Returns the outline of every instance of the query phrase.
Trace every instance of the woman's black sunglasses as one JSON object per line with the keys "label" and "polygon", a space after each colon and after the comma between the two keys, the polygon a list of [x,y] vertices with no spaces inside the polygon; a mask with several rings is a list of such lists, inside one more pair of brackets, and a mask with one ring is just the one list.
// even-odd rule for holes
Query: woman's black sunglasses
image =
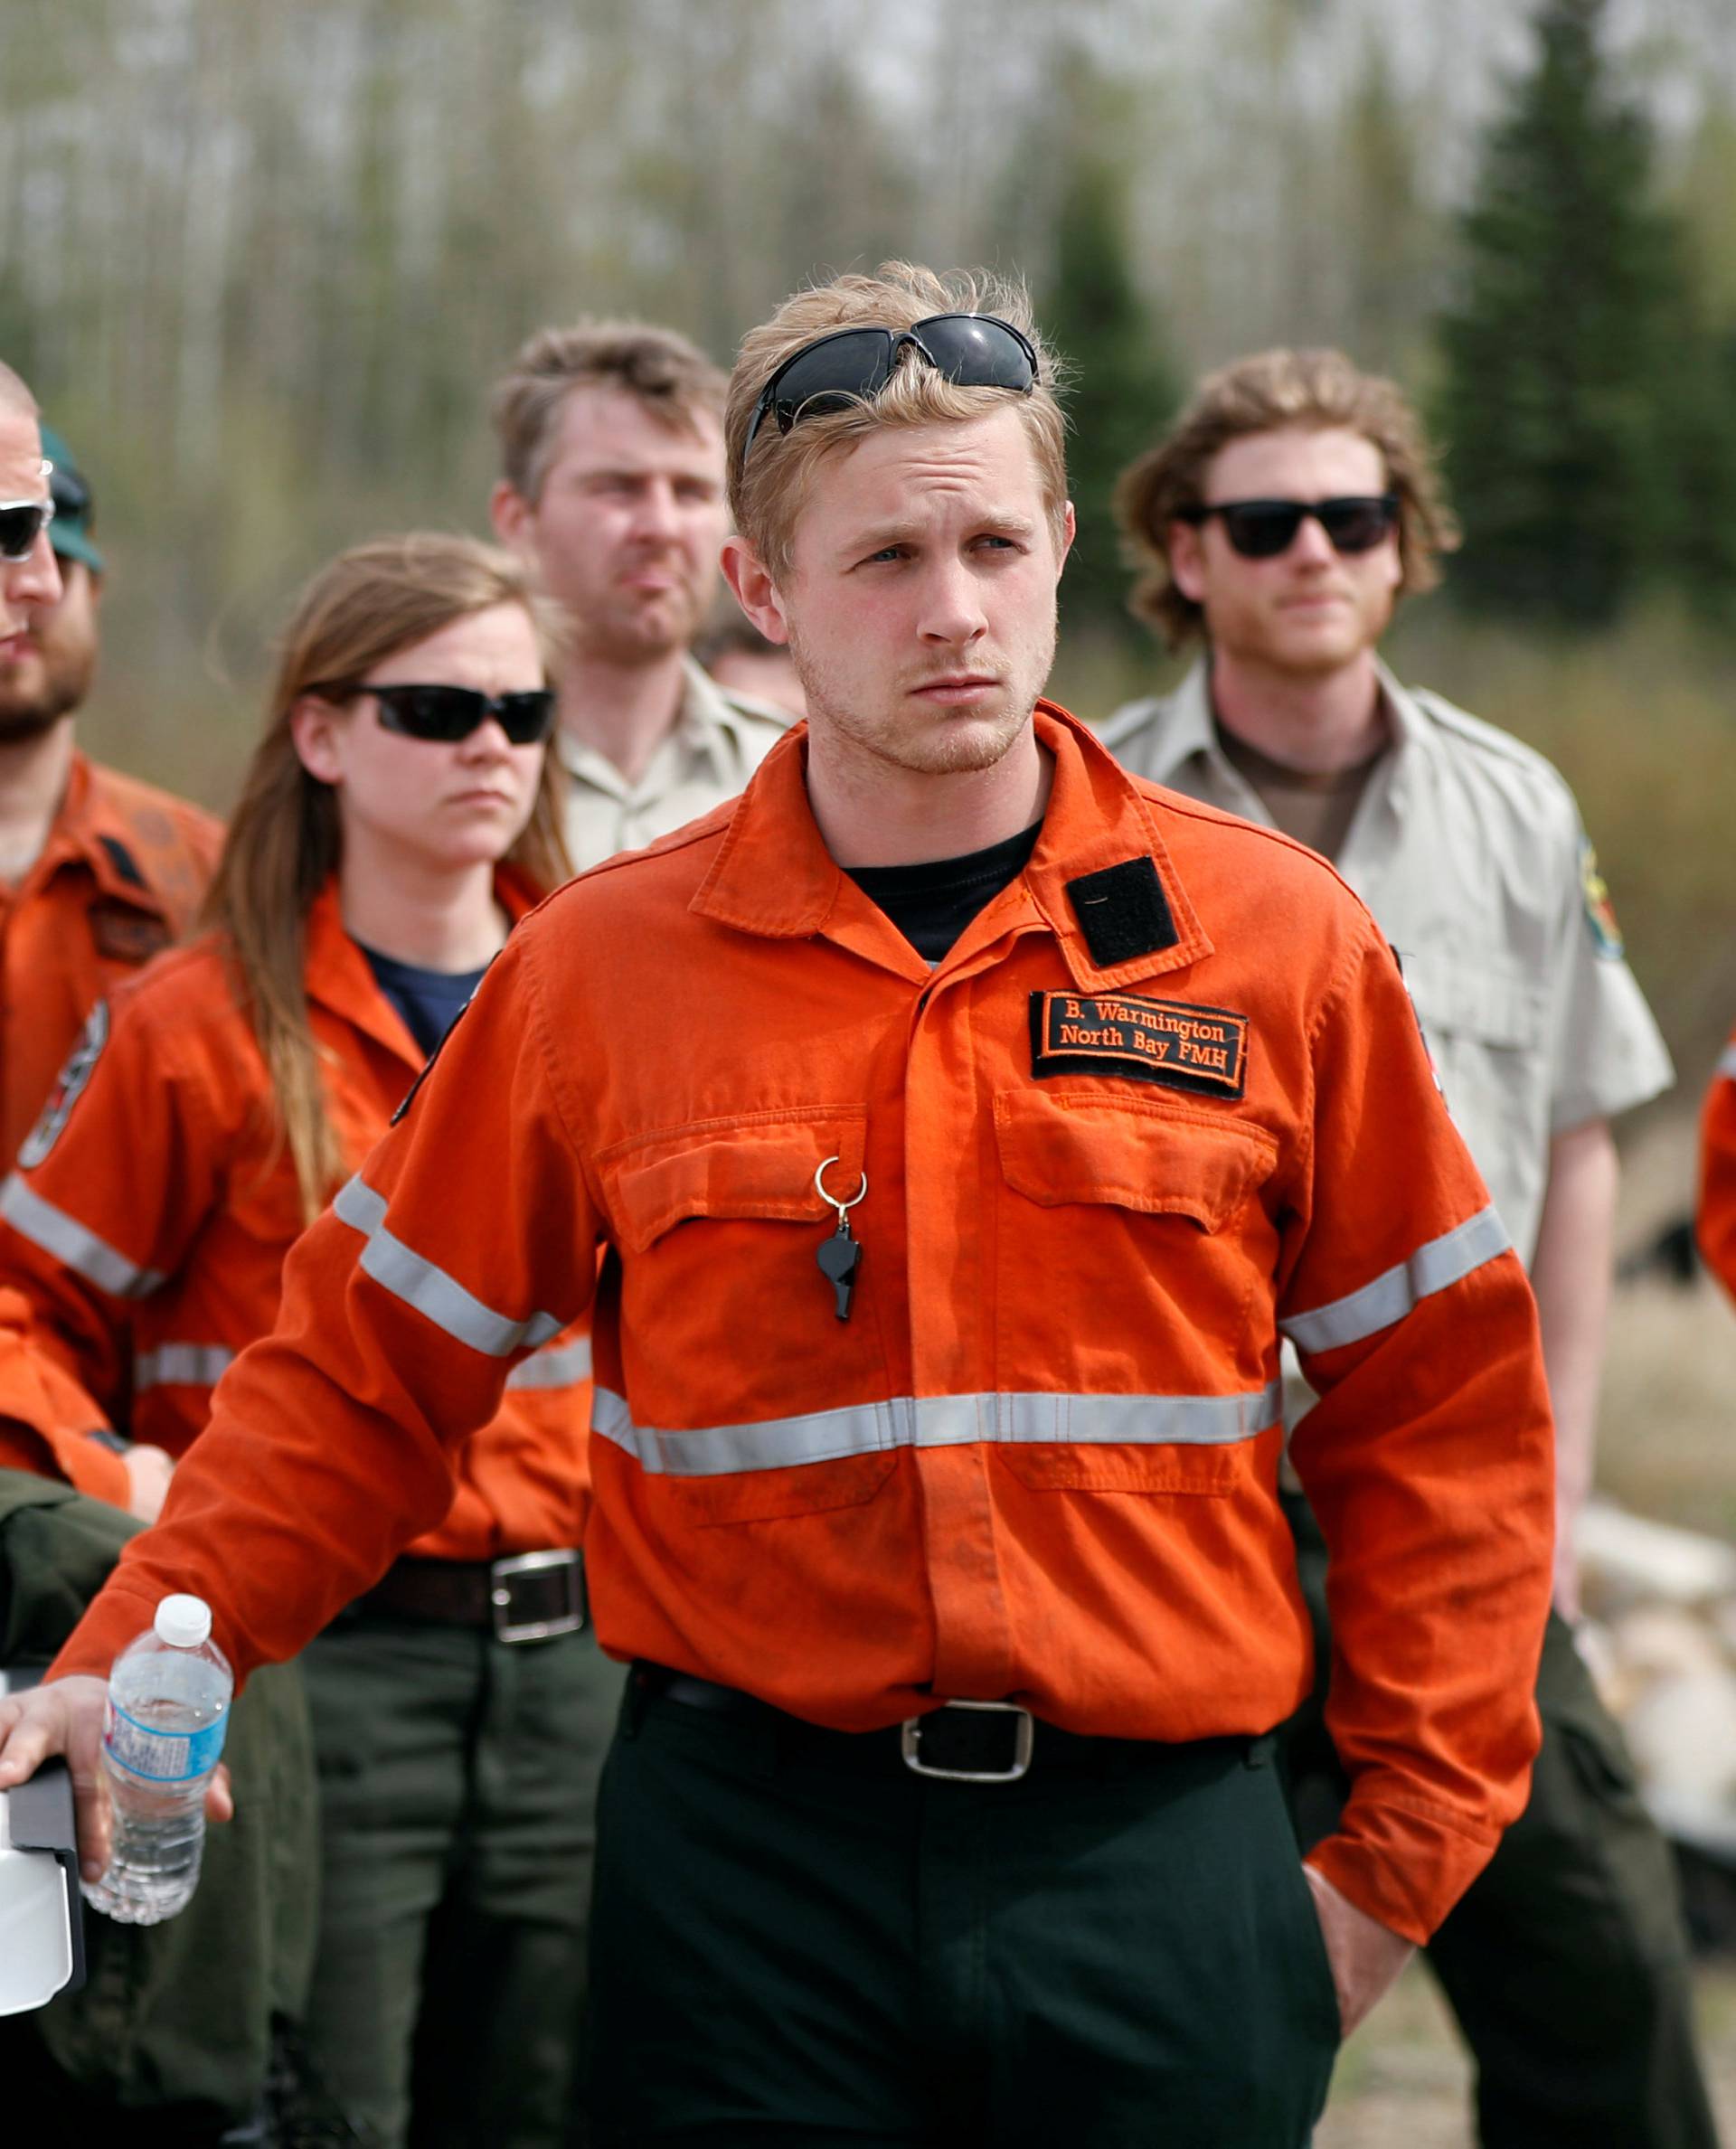
{"label": "woman's black sunglasses", "polygon": [[783,436],[804,416],[843,409],[877,393],[892,378],[907,346],[948,380],[960,386],[1001,388],[1028,394],[1036,386],[1040,373],[1033,346],[1019,330],[999,317],[971,314],[946,314],[927,318],[901,332],[881,327],[848,328],[833,332],[797,350],[773,372],[759,398],[742,450],[743,467],[762,423],[770,416]]}
{"label": "woman's black sunglasses", "polygon": [[474,689],[448,684],[397,683],[377,684],[363,681],[335,683],[305,690],[321,698],[341,702],[367,693],[374,698],[382,728],[423,741],[452,743],[468,737],[490,716],[497,721],[510,743],[522,746],[544,742],[553,728],[556,698],[552,689],[526,690],[491,696]]}
{"label": "woman's black sunglasses", "polygon": [[1305,518],[1317,519],[1336,551],[1349,555],[1370,551],[1382,542],[1397,522],[1401,501],[1395,492],[1372,496],[1342,496],[1314,502],[1277,499],[1259,499],[1203,504],[1178,510],[1178,518],[1196,525],[1213,516],[1221,518],[1228,542],[1237,553],[1247,558],[1274,558],[1290,548]]}

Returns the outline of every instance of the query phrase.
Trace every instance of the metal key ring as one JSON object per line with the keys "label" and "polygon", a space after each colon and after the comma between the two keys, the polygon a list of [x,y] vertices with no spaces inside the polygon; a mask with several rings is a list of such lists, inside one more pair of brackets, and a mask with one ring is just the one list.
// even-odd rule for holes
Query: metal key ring
{"label": "metal key ring", "polygon": [[825,1171],[841,1160],[835,1155],[825,1160],[817,1169],[815,1177],[815,1187],[821,1199],[836,1211],[841,1221],[847,1212],[863,1199],[868,1189],[868,1183],[865,1170],[859,1173],[861,1183],[857,1193],[848,1201],[840,1201],[827,1192],[824,1184]]}

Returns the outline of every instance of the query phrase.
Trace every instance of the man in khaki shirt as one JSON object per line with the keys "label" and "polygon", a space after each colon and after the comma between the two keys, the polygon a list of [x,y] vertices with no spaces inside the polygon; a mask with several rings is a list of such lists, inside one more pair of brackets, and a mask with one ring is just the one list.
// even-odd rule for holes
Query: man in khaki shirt
{"label": "man in khaki shirt", "polygon": [[[1558,1585],[1537,1690],[1544,1735],[1528,1810],[1437,1937],[1429,1955],[1477,2055],[1482,2141],[1515,2149],[1570,2142],[1707,2149],[1716,2140],[1693,2043],[1684,1942],[1667,1852],[1640,1805],[1626,1748],[1578,1660],[1569,1625],[1580,1610],[1571,1523],[1588,1491],[1611,1258],[1617,1162],[1609,1120],[1670,1085],[1671,1062],[1630,970],[1571,791],[1542,756],[1432,693],[1403,689],[1375,655],[1398,597],[1435,581],[1434,555],[1458,541],[1416,417],[1392,384],[1361,375],[1340,353],[1278,352],[1244,360],[1208,378],[1170,436],[1123,474],[1117,504],[1123,532],[1146,567],[1133,604],[1175,647],[1202,637],[1206,653],[1173,695],[1127,704],[1101,727],[1104,740],[1135,772],[1288,834],[1330,857],[1397,948],[1446,1096],[1535,1288],[1558,1434]],[[1302,1510],[1296,1516],[1305,1575],[1318,1542]]]}
{"label": "man in khaki shirt", "polygon": [[684,337],[641,323],[609,322],[537,332],[495,389],[493,410],[504,465],[490,506],[498,536],[535,561],[549,591],[568,611],[573,639],[561,676],[557,751],[570,777],[566,842],[580,871],[622,851],[643,846],[737,794],[790,721],[782,710],[718,686],[690,656],[717,584],[719,552],[727,532],[722,418],[724,376]]}

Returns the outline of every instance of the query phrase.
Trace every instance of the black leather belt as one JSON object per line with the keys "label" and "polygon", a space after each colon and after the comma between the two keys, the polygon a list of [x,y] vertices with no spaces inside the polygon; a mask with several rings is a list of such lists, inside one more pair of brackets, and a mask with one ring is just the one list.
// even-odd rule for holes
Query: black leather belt
{"label": "black leather belt", "polygon": [[1260,1742],[1239,1737],[1194,1741],[1183,1745],[1077,1734],[1037,1719],[1016,1703],[952,1701],[901,1724],[865,1733],[849,1733],[813,1724],[739,1690],[643,1661],[633,1665],[632,1685],[640,1701],[662,1700],[688,1710],[767,1728],[791,1753],[859,1770],[913,1773],[950,1781],[991,1785],[1014,1782],[1033,1770],[1061,1767],[1105,1774],[1166,1767],[1184,1756],[1196,1763],[1221,1751],[1222,1759],[1247,1758]]}
{"label": "black leather belt", "polygon": [[357,1603],[359,1607],[417,1619],[491,1630],[496,1639],[510,1644],[530,1643],[577,1631],[588,1623],[581,1554],[573,1549],[533,1550],[488,1562],[401,1557]]}

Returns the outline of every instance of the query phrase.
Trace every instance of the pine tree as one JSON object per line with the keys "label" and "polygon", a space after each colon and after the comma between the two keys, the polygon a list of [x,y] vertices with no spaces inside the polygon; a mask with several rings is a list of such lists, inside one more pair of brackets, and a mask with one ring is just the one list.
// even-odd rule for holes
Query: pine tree
{"label": "pine tree", "polygon": [[1130,575],[1120,556],[1111,505],[1114,485],[1121,470],[1156,439],[1179,406],[1179,385],[1165,335],[1134,280],[1129,258],[1125,162],[1095,150],[1075,152],[1062,188],[1055,229],[1055,274],[1040,311],[1045,332],[1070,363],[1068,457],[1079,533],[1062,585],[1063,617],[1068,626],[1137,637],[1125,607]]}
{"label": "pine tree", "polygon": [[1612,88],[1599,41],[1605,0],[1544,0],[1536,19],[1539,58],[1490,136],[1475,203],[1462,221],[1467,267],[1460,303],[1439,324],[1445,373],[1436,412],[1467,542],[1453,576],[1461,595],[1486,608],[1582,624],[1606,621],[1646,579],[1679,565],[1684,531],[1675,494],[1680,465],[1661,417],[1680,378],[1688,306],[1678,229],[1651,201],[1652,140],[1643,115]]}

